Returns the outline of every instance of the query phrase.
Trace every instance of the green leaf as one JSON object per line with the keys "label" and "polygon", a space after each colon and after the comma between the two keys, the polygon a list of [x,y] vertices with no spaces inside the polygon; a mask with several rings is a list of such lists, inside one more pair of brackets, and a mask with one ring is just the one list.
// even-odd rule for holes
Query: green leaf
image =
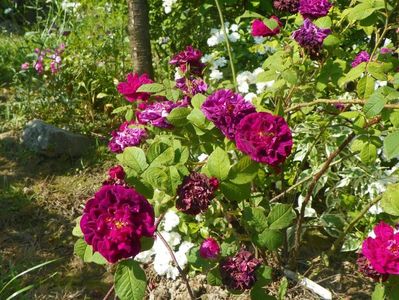
{"label": "green leaf", "polygon": [[125,260],[118,263],[115,275],[115,291],[118,297],[122,300],[140,300],[144,299],[146,288],[147,282],[145,272],[141,268],[138,262],[131,260]]}
{"label": "green leaf", "polygon": [[286,69],[282,74],[282,76],[288,83],[293,85],[294,84],[297,82],[297,76],[296,72],[292,69]]}
{"label": "green leaf", "polygon": [[148,164],[146,160],[145,154],[143,150],[137,147],[128,147],[126,148],[125,148],[122,154],[117,154],[117,158],[122,164],[122,165],[126,166],[130,168],[139,174],[143,172],[148,166]]}
{"label": "green leaf", "polygon": [[106,259],[99,253],[97,252],[93,252],[92,246],[88,245],[83,239],[78,239],[75,243],[74,247],[74,251],[75,255],[76,255],[83,259],[84,262],[89,262],[87,263],[93,262],[97,264],[103,265],[107,263]]}
{"label": "green leaf", "polygon": [[331,28],[332,22],[330,17],[328,16],[324,16],[326,17],[323,17],[316,19],[313,23],[320,28],[326,28],[324,29]]}
{"label": "green leaf", "polygon": [[265,229],[263,232],[258,235],[253,235],[252,237],[254,241],[255,244],[262,248],[266,248],[270,250],[270,251],[274,251],[278,249],[283,243],[284,239],[284,236],[282,232],[278,230]]}
{"label": "green leaf", "polygon": [[101,92],[99,93],[98,93],[96,97],[97,99],[101,99],[106,97],[109,96],[108,94]]}
{"label": "green leaf", "polygon": [[388,79],[384,73],[383,65],[381,63],[375,62],[369,62],[367,66],[367,70],[371,75],[377,79],[383,81]]}
{"label": "green leaf", "polygon": [[181,127],[186,125],[188,122],[187,117],[190,113],[191,111],[189,108],[185,107],[177,107],[171,111],[167,117],[167,120],[173,125],[177,127]]}
{"label": "green leaf", "polygon": [[197,94],[191,99],[191,103],[193,107],[197,109],[201,109],[202,104],[205,102],[206,98],[206,96],[202,94]]}
{"label": "green leaf", "polygon": [[230,161],[227,152],[223,150],[219,147],[217,147],[211,154],[208,159],[207,164],[210,175],[215,177],[221,180],[226,179],[229,173],[230,167]]}
{"label": "green leaf", "polygon": [[364,76],[366,77],[361,78],[358,83],[357,86],[357,92],[359,97],[362,98],[367,98],[374,92],[374,88],[375,82],[374,78],[373,78],[369,76]]}
{"label": "green leaf", "polygon": [[154,159],[153,160],[150,165],[150,167],[161,166],[166,165],[170,165],[174,164],[175,154],[175,150],[171,147],[170,147],[166,149]]}
{"label": "green leaf", "polygon": [[234,201],[241,201],[250,197],[250,188],[251,188],[250,184],[238,185],[231,182],[222,182],[220,186],[220,188],[225,197],[229,200]]}
{"label": "green leaf", "polygon": [[230,179],[231,182],[237,184],[244,184],[252,182],[252,181],[256,176],[259,168],[258,164],[253,161],[249,156],[244,156],[234,165],[232,167],[229,175]]}
{"label": "green leaf", "polygon": [[391,113],[390,111],[389,119],[392,124],[395,128],[399,128],[399,111],[392,111]]}
{"label": "green leaf", "polygon": [[263,21],[270,30],[272,30],[278,27],[278,25],[277,21],[271,18],[269,19],[263,19]]}
{"label": "green leaf", "polygon": [[140,239],[141,251],[145,251],[149,250],[153,247],[154,241],[155,241],[153,237],[148,237],[142,236]]}
{"label": "green leaf", "polygon": [[399,156],[399,131],[395,131],[387,135],[384,140],[384,152],[386,156],[389,160],[395,157]]}
{"label": "green leaf", "polygon": [[201,129],[206,129],[207,125],[205,116],[200,109],[194,108],[187,117],[188,120],[194,125]]}
{"label": "green leaf", "polygon": [[384,300],[385,298],[385,286],[383,284],[379,283],[375,286],[375,288],[371,296],[371,300]]}
{"label": "green leaf", "polygon": [[274,205],[271,210],[267,218],[268,223],[270,229],[282,229],[287,227],[291,225],[292,221],[296,218],[296,216],[295,212],[290,204],[285,204],[279,203],[275,205]]}
{"label": "green leaf", "polygon": [[182,181],[179,173],[176,167],[174,166],[170,166],[168,170],[168,177],[169,185],[167,190],[168,194],[172,195],[176,194],[176,191],[178,187],[181,183]]}
{"label": "green leaf", "polygon": [[372,7],[369,2],[366,2],[359,4],[349,10],[349,14],[347,16],[348,20],[353,23],[353,22],[364,19],[371,15],[376,9],[377,8]]}
{"label": "green leaf", "polygon": [[381,205],[384,211],[385,212],[391,215],[395,216],[399,216],[399,183],[395,184],[388,185],[387,189],[382,196]]}
{"label": "green leaf", "polygon": [[331,47],[339,45],[341,41],[340,40],[336,35],[332,34],[330,34],[324,39],[323,44],[323,45],[327,47]]}
{"label": "green leaf", "polygon": [[137,92],[138,92],[157,93],[165,90],[165,88],[162,84],[156,83],[152,83],[148,84],[144,84],[140,86],[137,90]]}
{"label": "green leaf", "polygon": [[375,116],[381,112],[385,105],[387,100],[382,94],[379,90],[376,90],[369,98],[364,106],[363,110],[367,117],[370,118]]}
{"label": "green leaf", "polygon": [[79,217],[75,220],[76,224],[72,231],[72,235],[78,237],[83,237],[83,234],[81,230],[80,223],[81,217]]}
{"label": "green leaf", "polygon": [[148,199],[154,198],[153,197],[154,193],[154,189],[152,187],[148,182],[144,182],[139,179],[140,178],[134,177],[128,177],[127,179],[127,183],[131,186],[133,186],[136,190],[138,192],[144,196]]}
{"label": "green leaf", "polygon": [[261,287],[263,287],[269,284],[273,281],[273,277],[272,275],[273,271],[271,267],[267,266],[262,264],[256,271],[256,276],[257,280],[255,285]]}
{"label": "green leaf", "polygon": [[154,189],[158,189],[164,191],[168,191],[168,181],[169,177],[166,173],[163,168],[159,167],[150,167],[142,174],[142,178],[151,185]]}
{"label": "green leaf", "polygon": [[263,19],[264,17],[260,14],[250,11],[246,10],[243,14],[236,18],[235,21],[237,23],[239,23],[241,19],[245,18],[249,18],[253,19],[254,18],[258,18]]}
{"label": "green leaf", "polygon": [[286,277],[284,277],[281,281],[278,292],[278,300],[284,300],[288,289],[288,281]]}
{"label": "green leaf", "polygon": [[250,292],[250,296],[251,300],[260,300],[258,299],[267,300],[276,300],[276,298],[268,294],[265,289],[262,288],[255,285],[251,290]]}
{"label": "green leaf", "polygon": [[374,163],[377,157],[377,148],[374,144],[370,143],[365,143],[363,146],[363,147],[360,152],[360,158],[362,162],[366,164],[370,164]]}
{"label": "green leaf", "polygon": [[222,283],[221,276],[220,272],[219,267],[217,267],[211,270],[207,273],[207,282],[209,285],[216,286],[220,286]]}
{"label": "green leaf", "polygon": [[365,71],[366,67],[366,63],[364,62],[353,68],[346,74],[346,75],[343,80],[340,84],[342,86],[346,83],[350,81],[353,81],[360,77]]}
{"label": "green leaf", "polygon": [[247,225],[249,227],[250,227],[251,231],[262,232],[267,226],[267,220],[266,216],[265,211],[262,207],[245,207],[244,211],[243,212],[243,219]]}

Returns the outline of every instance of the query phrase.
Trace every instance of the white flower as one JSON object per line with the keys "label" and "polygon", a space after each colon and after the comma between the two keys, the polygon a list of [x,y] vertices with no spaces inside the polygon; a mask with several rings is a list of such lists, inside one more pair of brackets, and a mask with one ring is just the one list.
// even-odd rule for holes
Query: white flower
{"label": "white flower", "polygon": [[238,31],[239,25],[237,24],[232,24],[234,25],[231,25],[230,29],[233,33],[234,32]]}
{"label": "white flower", "polygon": [[152,258],[152,257],[155,253],[156,252],[152,249],[149,250],[141,252],[135,256],[134,260],[135,260],[141,263],[147,263],[151,262]]}
{"label": "white flower", "polygon": [[[311,207],[312,201],[312,197],[311,197],[307,204],[305,208],[305,212],[304,217],[317,217],[317,214],[315,210]],[[301,195],[298,198],[298,207],[296,208],[299,212],[300,211],[304,200],[305,200],[305,197]]]}
{"label": "white flower", "polygon": [[256,84],[257,90],[257,94],[259,94],[265,91],[267,87],[272,87],[275,81],[273,80],[270,81],[257,83]]}
{"label": "white flower", "polygon": [[211,80],[217,81],[222,79],[223,77],[223,73],[220,71],[216,69],[212,70],[212,71],[209,76]]}
{"label": "white flower", "polygon": [[179,79],[183,78],[183,76],[178,68],[176,68],[174,76],[175,81]]}
{"label": "white flower", "polygon": [[227,59],[225,57],[221,57],[217,59],[216,59],[213,64],[213,65],[215,69],[226,66],[227,64]]}
{"label": "white flower", "polygon": [[252,103],[253,99],[256,98],[257,95],[256,94],[251,92],[251,93],[246,94],[244,98],[245,100]]}
{"label": "white flower", "polygon": [[263,68],[259,67],[257,68],[253,71],[253,74],[255,80],[257,76],[258,75],[263,72],[264,72]]}
{"label": "white flower", "polygon": [[240,34],[237,32],[232,32],[232,33],[228,35],[230,41],[234,43],[235,42],[239,40],[240,38]]}
{"label": "white flower", "polygon": [[207,63],[211,61],[212,61],[213,57],[211,54],[206,54],[201,58],[201,62],[203,63]]}
{"label": "white flower", "polygon": [[382,81],[376,80],[375,83],[374,89],[376,89],[380,87],[386,86],[387,85],[387,81]]}
{"label": "white flower", "polygon": [[202,154],[198,156],[198,161],[200,162],[204,162],[208,157],[208,155],[204,153],[202,153]]}
{"label": "white flower", "polygon": [[164,222],[163,227],[165,231],[170,231],[179,224],[179,217],[174,211],[170,210],[164,215]]}
{"label": "white flower", "polygon": [[193,246],[194,248],[194,244],[190,242],[186,241],[183,241],[179,248],[178,252],[180,252],[184,254],[186,254]]}
{"label": "white flower", "polygon": [[248,93],[249,91],[249,84],[250,84],[254,81],[253,79],[253,75],[252,73],[248,71],[245,71],[238,74],[236,80],[237,80],[238,88],[239,92],[244,93]]}
{"label": "white flower", "polygon": [[254,37],[254,40],[255,44],[261,44],[267,39],[264,37]]}
{"label": "white flower", "polygon": [[169,14],[171,12],[173,4],[177,2],[177,0],[163,0],[162,6],[164,7],[164,10],[166,14]]}
{"label": "white flower", "polygon": [[387,38],[386,38],[384,42],[383,47],[386,47],[393,41],[391,40]]}

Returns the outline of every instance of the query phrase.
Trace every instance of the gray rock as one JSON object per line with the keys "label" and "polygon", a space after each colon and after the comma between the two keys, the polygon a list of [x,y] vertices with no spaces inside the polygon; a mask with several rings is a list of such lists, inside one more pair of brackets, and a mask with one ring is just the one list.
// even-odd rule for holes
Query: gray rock
{"label": "gray rock", "polygon": [[22,141],[25,146],[37,153],[52,157],[61,155],[80,156],[90,147],[94,144],[94,141],[90,138],[86,136],[69,132],[46,123],[41,120],[33,120],[28,122],[22,134]]}

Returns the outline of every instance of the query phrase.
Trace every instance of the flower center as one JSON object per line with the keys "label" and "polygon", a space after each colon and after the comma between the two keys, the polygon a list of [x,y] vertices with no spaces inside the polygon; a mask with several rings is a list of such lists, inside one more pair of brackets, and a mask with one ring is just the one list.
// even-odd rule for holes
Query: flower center
{"label": "flower center", "polygon": [[399,255],[399,244],[395,241],[390,241],[389,246],[388,244],[388,249],[391,253],[395,255]]}
{"label": "flower center", "polygon": [[114,223],[115,226],[118,230],[128,225],[128,223],[124,221],[119,220],[115,220]]}
{"label": "flower center", "polygon": [[272,132],[261,131],[257,134],[259,134],[259,137],[274,137],[274,133]]}

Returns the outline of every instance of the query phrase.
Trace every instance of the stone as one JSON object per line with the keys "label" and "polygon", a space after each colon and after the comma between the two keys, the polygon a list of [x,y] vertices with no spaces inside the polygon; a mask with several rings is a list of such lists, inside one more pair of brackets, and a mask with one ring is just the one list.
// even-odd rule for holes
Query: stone
{"label": "stone", "polygon": [[86,136],[73,133],[63,129],[61,129],[46,123],[44,121],[36,119],[27,123],[22,135],[22,142],[26,147],[35,152],[47,156],[52,157],[64,155],[68,155],[74,157],[82,156],[87,150],[89,148],[94,145],[94,140]]}

